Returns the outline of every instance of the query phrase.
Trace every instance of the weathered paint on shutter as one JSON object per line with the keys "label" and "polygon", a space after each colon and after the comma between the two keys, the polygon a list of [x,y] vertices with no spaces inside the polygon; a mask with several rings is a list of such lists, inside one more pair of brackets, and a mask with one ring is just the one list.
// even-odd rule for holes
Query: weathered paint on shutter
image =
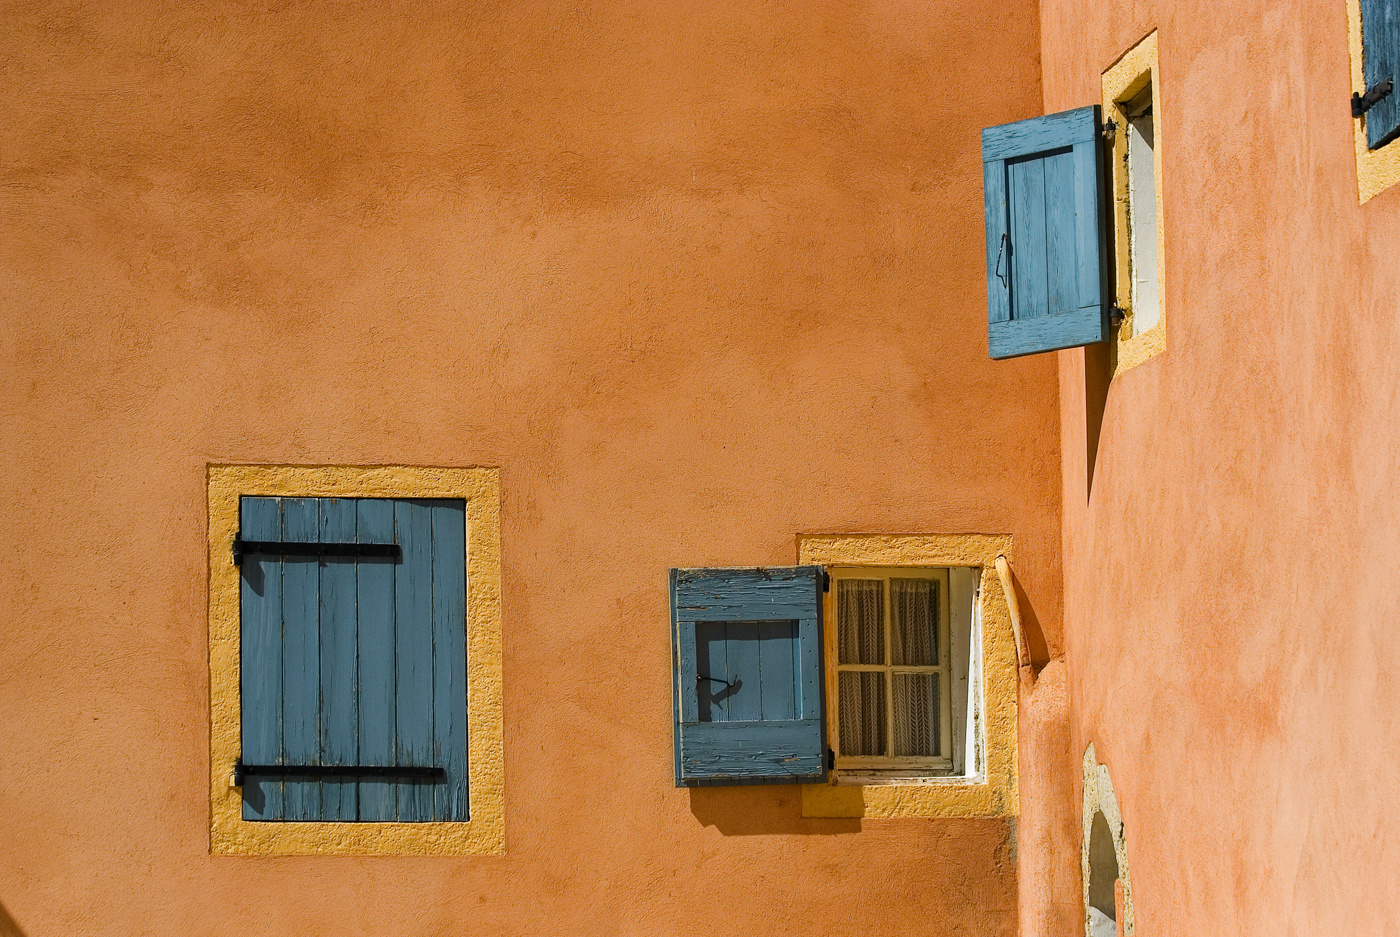
{"label": "weathered paint on shutter", "polygon": [[243,815],[249,819],[398,821],[463,820],[468,816],[465,615],[465,505],[459,500],[243,498],[240,529],[245,539],[338,542],[400,543],[404,558],[246,556],[242,569],[242,677],[243,761],[248,764],[404,765],[445,767],[446,784],[387,780],[246,778]]}
{"label": "weathered paint on shutter", "polygon": [[[359,631],[359,742],[361,763],[369,765],[393,765],[396,757],[395,631],[394,626],[396,564],[387,559],[365,560],[357,563],[357,600]],[[394,543],[394,502],[384,499],[360,499],[357,503],[357,543]],[[364,821],[393,821],[397,815],[397,784],[390,779],[359,782],[359,820]]]}
{"label": "weathered paint on shutter", "polygon": [[[357,703],[355,699],[358,655],[358,623],[356,577],[358,563],[340,560],[319,563],[321,652],[320,681],[320,757],[326,764],[359,764]],[[353,499],[321,499],[320,504],[320,540],[324,542],[355,542],[357,527],[356,507]],[[321,784],[321,820],[354,820],[358,818],[356,781],[352,779],[325,779]]]}
{"label": "weathered paint on shutter", "polygon": [[[282,563],[279,557],[250,555],[242,559],[240,587],[241,622],[240,629],[241,658],[240,691],[241,703],[242,759],[250,764],[270,764],[282,762]],[[243,498],[241,502],[240,532],[247,540],[282,540],[280,498]],[[243,789],[245,820],[280,819],[283,815],[283,784],[279,778],[246,778]]]}
{"label": "weathered paint on shutter", "polygon": [[983,129],[984,195],[990,357],[998,359],[1089,344],[1107,338],[1110,295],[1108,276],[1108,227],[1105,209],[1103,149],[1099,142],[1100,120],[1097,106]]}
{"label": "weathered paint on shutter", "polygon": [[1387,79],[1391,79],[1395,86],[1391,93],[1372,106],[1364,116],[1369,148],[1374,149],[1390,141],[1400,129],[1400,64],[1400,0],[1360,0],[1362,27],[1363,53],[1363,75],[1367,90]]}
{"label": "weathered paint on shutter", "polygon": [[[283,689],[283,757],[288,764],[320,764],[319,710],[320,666],[319,561],[313,557],[282,557]],[[289,498],[282,501],[283,530],[281,539],[291,541],[319,541],[319,505],[315,499]],[[320,782],[314,779],[288,779],[284,782],[285,792],[284,820],[321,819]]]}
{"label": "weathered paint on shutter", "polygon": [[674,676],[675,772],[677,785],[780,783],[822,780],[826,773],[821,634],[820,567],[758,569],[677,569],[671,571]]}

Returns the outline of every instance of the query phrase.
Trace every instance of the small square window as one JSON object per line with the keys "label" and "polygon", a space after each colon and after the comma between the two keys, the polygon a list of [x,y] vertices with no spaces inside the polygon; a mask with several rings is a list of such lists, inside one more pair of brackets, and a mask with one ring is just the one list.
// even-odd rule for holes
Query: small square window
{"label": "small square window", "polygon": [[824,568],[830,583],[822,595],[826,717],[824,733],[833,768],[826,782],[802,784],[803,816],[883,819],[950,816],[1005,816],[1017,813],[1016,738],[1017,665],[1010,611],[997,570],[998,557],[1011,557],[1011,537],[988,534],[811,534],[798,536],[798,561]]}

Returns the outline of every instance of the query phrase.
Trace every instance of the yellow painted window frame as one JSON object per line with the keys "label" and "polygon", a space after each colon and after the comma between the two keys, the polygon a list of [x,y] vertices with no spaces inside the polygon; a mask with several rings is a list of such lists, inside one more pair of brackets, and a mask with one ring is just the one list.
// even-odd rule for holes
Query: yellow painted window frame
{"label": "yellow painted window frame", "polygon": [[[1357,174],[1359,203],[1363,204],[1400,181],[1400,140],[1394,140],[1375,150],[1368,149],[1365,116],[1360,119],[1352,119],[1354,146]],[[1366,90],[1363,66],[1364,52],[1360,0],[1347,0],[1346,6],[1348,22],[1351,87],[1353,92],[1363,94]]]}
{"label": "yellow painted window frame", "polygon": [[[209,465],[208,470],[208,529],[210,712],[210,850],[215,855],[497,855],[504,851],[504,795],[501,643],[499,469],[372,466]],[[255,822],[242,819],[242,789],[233,786],[231,770],[241,751],[239,574],[230,549],[239,519],[241,496],[306,497],[448,498],[465,500],[467,532],[467,675],[470,820],[459,822]]]}
{"label": "yellow painted window frame", "polygon": [[[872,535],[820,535],[798,535],[798,562],[803,565],[889,567],[979,567],[978,611],[981,619],[983,716],[985,768],[979,777],[894,778],[877,784],[839,784],[835,775],[825,784],[802,785],[802,816],[823,817],[885,819],[955,817],[1006,817],[1018,815],[1017,734],[1017,665],[1009,610],[994,564],[999,554],[1012,558],[1012,538],[1006,535],[964,534]],[[826,628],[827,726],[836,725],[835,630]],[[830,607],[834,593],[825,594],[827,621],[832,621]]]}
{"label": "yellow painted window frame", "polygon": [[[1126,314],[1115,328],[1113,347],[1115,355],[1113,370],[1116,375],[1147,361],[1165,351],[1167,316],[1167,285],[1165,265],[1161,90],[1157,34],[1154,30],[1126,52],[1102,74],[1102,106],[1105,120],[1112,120],[1120,129],[1114,134],[1110,158],[1113,213],[1116,303]],[[1159,320],[1152,328],[1141,334],[1135,334],[1132,309],[1131,240],[1129,209],[1129,176],[1127,167],[1128,119],[1123,107],[1151,83],[1154,133],[1154,180],[1156,207]]]}

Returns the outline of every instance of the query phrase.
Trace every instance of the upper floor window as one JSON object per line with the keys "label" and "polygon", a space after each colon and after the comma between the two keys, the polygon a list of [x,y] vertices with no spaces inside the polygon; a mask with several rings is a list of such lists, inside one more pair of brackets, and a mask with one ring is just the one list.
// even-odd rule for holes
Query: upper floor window
{"label": "upper floor window", "polygon": [[1113,220],[1115,303],[1119,311],[1115,335],[1115,373],[1121,372],[1153,357],[1165,350],[1165,321],[1163,295],[1163,233],[1160,140],[1161,132],[1157,34],[1153,32],[1136,44],[1102,75],[1103,110],[1111,154],[1110,171],[1113,194]]}
{"label": "upper floor window", "polygon": [[1350,55],[1351,103],[1354,155],[1356,163],[1359,199],[1363,204],[1400,180],[1400,118],[1400,40],[1400,7],[1391,0],[1347,0]]}

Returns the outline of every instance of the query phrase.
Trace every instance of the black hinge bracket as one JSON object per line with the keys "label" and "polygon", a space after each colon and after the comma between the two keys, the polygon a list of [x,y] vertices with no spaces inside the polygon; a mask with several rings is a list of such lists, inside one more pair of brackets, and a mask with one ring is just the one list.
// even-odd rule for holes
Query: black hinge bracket
{"label": "black hinge bracket", "polygon": [[833,749],[829,748],[827,750],[826,766],[828,770],[834,770],[835,764],[835,754]]}
{"label": "black hinge bracket", "polygon": [[1103,122],[1101,129],[1102,135],[1107,142],[1113,144],[1117,130],[1117,125],[1113,120],[1109,119]]}
{"label": "black hinge bracket", "polygon": [[427,781],[435,783],[444,783],[447,777],[446,769],[439,766],[319,765],[246,765],[240,760],[234,764],[233,775],[234,785],[241,787],[248,776],[276,778],[352,778],[357,779],[390,778],[408,781]]}
{"label": "black hinge bracket", "polygon": [[822,591],[825,593],[830,592],[831,582],[831,578],[829,572],[823,571],[822,574]]}
{"label": "black hinge bracket", "polygon": [[1393,90],[1393,81],[1389,77],[1369,88],[1364,94],[1354,92],[1351,98],[1351,110],[1353,118],[1360,118],[1376,104],[1391,94]]}
{"label": "black hinge bracket", "polygon": [[277,541],[246,541],[236,534],[232,542],[233,563],[240,566],[244,555],[320,557],[376,557],[402,560],[402,549],[400,545],[391,543],[328,543]]}
{"label": "black hinge bracket", "polygon": [[1126,317],[1126,311],[1120,306],[1115,304],[1110,307],[1109,316],[1110,322],[1115,325],[1122,323]]}

